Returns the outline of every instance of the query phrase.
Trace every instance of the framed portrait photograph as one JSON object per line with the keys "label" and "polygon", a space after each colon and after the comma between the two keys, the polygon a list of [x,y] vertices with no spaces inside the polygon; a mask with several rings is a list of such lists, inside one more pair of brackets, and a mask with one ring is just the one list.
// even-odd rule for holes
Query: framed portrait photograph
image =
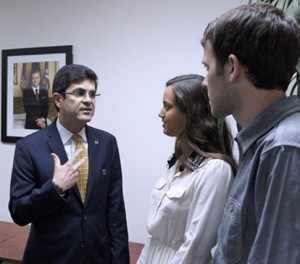
{"label": "framed portrait photograph", "polygon": [[1,142],[15,143],[19,139],[47,126],[51,124],[57,116],[57,112],[54,105],[52,97],[52,87],[54,76],[59,69],[67,64],[72,64],[73,60],[72,45],[58,46],[2,50],[2,105],[1,128]]}

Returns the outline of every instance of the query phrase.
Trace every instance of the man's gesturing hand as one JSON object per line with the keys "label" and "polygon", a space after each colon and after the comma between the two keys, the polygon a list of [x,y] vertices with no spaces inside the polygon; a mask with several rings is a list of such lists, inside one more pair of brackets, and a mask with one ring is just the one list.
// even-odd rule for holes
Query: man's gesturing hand
{"label": "man's gesturing hand", "polygon": [[54,161],[54,169],[53,182],[60,187],[65,191],[71,188],[77,183],[78,179],[78,168],[86,161],[87,157],[80,159],[77,163],[77,159],[80,154],[83,150],[84,149],[78,149],[75,153],[73,157],[65,163],[66,164],[61,165],[59,157],[54,153],[51,154]]}

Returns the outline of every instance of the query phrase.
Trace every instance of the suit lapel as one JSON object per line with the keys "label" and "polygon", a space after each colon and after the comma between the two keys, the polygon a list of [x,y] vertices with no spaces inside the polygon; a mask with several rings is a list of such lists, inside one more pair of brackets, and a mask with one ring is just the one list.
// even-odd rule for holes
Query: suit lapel
{"label": "suit lapel", "polygon": [[[57,129],[56,124],[56,119],[48,128],[48,141],[47,141],[52,153],[55,153],[59,158],[62,164],[66,163],[68,161],[68,157],[65,150],[63,143]],[[73,191],[75,195],[81,203],[82,205],[82,202],[78,187],[76,185],[71,188],[71,191]]]}
{"label": "suit lapel", "polygon": [[56,120],[49,126],[48,133],[48,140],[47,142],[51,151],[51,152],[55,153],[60,159],[62,165],[63,164],[68,161],[68,159],[64,146],[62,142],[56,126]]}

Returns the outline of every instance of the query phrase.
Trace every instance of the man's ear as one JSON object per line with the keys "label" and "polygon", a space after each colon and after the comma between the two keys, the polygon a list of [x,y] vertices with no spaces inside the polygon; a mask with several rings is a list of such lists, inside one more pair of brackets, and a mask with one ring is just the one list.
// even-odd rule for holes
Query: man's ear
{"label": "man's ear", "polygon": [[56,106],[60,109],[61,107],[61,101],[63,100],[63,96],[60,94],[55,92],[52,96],[53,96],[53,99]]}
{"label": "man's ear", "polygon": [[228,57],[228,69],[229,81],[232,82],[236,81],[240,75],[242,70],[242,66],[239,60],[234,54],[230,54]]}

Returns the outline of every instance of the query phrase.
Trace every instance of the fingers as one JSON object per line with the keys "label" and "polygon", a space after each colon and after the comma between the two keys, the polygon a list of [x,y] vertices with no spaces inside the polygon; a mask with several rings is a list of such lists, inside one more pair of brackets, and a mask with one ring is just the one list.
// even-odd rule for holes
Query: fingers
{"label": "fingers", "polygon": [[87,159],[86,155],[85,157],[84,157],[78,161],[76,165],[77,167],[77,169],[85,163]]}
{"label": "fingers", "polygon": [[57,165],[60,165],[60,160],[58,156],[54,153],[51,153],[51,155],[53,159],[54,163],[54,167],[57,167]]}
{"label": "fingers", "polygon": [[61,162],[59,158],[55,153],[51,153],[54,163],[54,172],[52,180],[59,186],[65,190],[67,190],[71,188],[77,183],[78,179],[79,172],[78,170],[81,165],[87,160],[87,156],[81,159],[77,162],[76,160],[79,156],[84,150],[85,149],[81,149],[77,151],[76,151],[73,157],[65,163],[61,165]]}
{"label": "fingers", "polygon": [[77,170],[85,161],[86,163],[87,157],[87,156],[84,157],[78,161],[77,160],[80,155],[83,151],[86,151],[82,148],[81,148],[77,150],[74,155],[69,161],[70,162],[75,165],[74,166]]}
{"label": "fingers", "polygon": [[[72,166],[74,170],[77,170],[82,164],[86,162],[87,158],[87,156],[84,157],[78,161],[77,160],[77,159],[79,156],[84,150],[83,148],[79,148],[75,153],[72,158],[65,163],[68,166]],[[57,166],[61,165],[59,157],[54,153],[51,153],[51,155],[54,161],[54,167],[59,167]]]}
{"label": "fingers", "polygon": [[39,118],[35,120],[37,126],[43,128],[47,127],[46,126],[46,124],[43,118]]}

